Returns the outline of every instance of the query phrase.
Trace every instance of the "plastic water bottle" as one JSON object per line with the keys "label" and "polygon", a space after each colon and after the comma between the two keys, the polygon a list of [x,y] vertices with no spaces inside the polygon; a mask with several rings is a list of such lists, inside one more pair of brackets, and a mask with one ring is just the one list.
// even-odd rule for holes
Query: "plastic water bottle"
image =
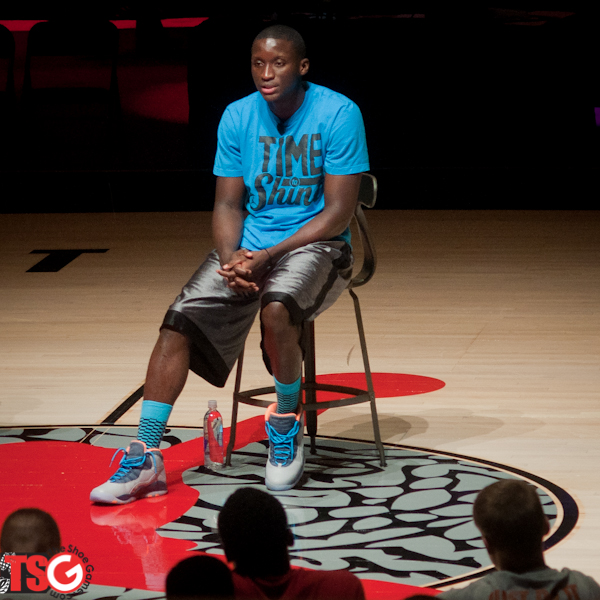
{"label": "plastic water bottle", "polygon": [[223,432],[223,422],[222,417],[217,408],[217,404],[216,400],[208,400],[208,410],[204,417],[204,466],[213,470],[222,468],[224,461]]}

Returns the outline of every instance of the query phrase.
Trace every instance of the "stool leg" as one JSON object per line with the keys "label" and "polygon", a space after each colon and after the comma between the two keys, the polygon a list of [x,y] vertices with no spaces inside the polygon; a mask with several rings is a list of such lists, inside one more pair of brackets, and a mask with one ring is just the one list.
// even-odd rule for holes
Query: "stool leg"
{"label": "stool leg", "polygon": [[237,395],[240,391],[244,352],[244,347],[242,350],[238,358],[237,365],[236,378],[233,396],[232,414],[232,418],[230,430],[230,437],[226,453],[226,460],[225,462],[226,466],[231,466],[231,455],[233,451],[235,443],[237,423],[238,407],[238,402]]}
{"label": "stool leg", "polygon": [[[305,353],[304,362],[304,374],[305,406],[312,406],[316,405],[316,392],[315,388],[316,380],[315,350],[314,321],[304,323],[305,330],[304,333],[305,337],[304,342]],[[306,413],[307,432],[311,439],[310,451],[312,455],[316,453],[315,439],[317,431],[317,414],[316,410],[307,410]]]}
{"label": "stool leg", "polygon": [[354,303],[357,325],[359,336],[368,391],[369,395],[374,436],[374,440],[379,453],[381,466],[385,467],[386,463],[383,445],[381,439],[375,400],[375,396],[372,379],[362,318],[358,296],[349,288],[349,292],[353,299]]}

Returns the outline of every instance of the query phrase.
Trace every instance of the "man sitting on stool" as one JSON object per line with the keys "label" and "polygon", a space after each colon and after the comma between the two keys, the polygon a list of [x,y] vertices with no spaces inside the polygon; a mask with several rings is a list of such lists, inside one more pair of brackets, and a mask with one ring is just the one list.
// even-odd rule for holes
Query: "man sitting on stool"
{"label": "man sitting on stool", "polygon": [[256,315],[260,310],[263,356],[274,381],[278,401],[268,409],[265,418],[270,445],[265,474],[266,486],[273,490],[290,489],[300,481],[304,466],[303,440],[304,418],[300,397],[302,360],[301,335],[303,323],[314,319],[338,298],[350,281],[353,262],[349,226],[358,198],[362,173],[370,169],[361,112],[351,100],[325,87],[302,81],[310,66],[302,37],[292,28],[276,25],[259,32],[251,48],[251,72],[258,91],[228,106],[220,122],[214,172],[217,178],[212,227],[215,248],[185,286],[163,319],[160,335],[149,362],[137,439],[126,449],[119,469],[108,481],[91,491],[92,502],[121,504],[168,493],[160,443],[174,402],[182,390],[190,369],[215,386],[223,387],[240,353]]}

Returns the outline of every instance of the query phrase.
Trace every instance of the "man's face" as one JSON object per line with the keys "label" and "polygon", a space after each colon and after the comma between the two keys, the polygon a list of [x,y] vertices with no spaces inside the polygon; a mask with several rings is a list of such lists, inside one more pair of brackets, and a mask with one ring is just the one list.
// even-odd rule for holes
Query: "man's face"
{"label": "man's face", "polygon": [[296,93],[300,90],[301,78],[308,70],[309,62],[307,58],[301,58],[295,50],[291,41],[270,38],[258,39],[252,46],[251,57],[251,66],[252,76],[257,89],[267,102],[279,102],[293,99]]}

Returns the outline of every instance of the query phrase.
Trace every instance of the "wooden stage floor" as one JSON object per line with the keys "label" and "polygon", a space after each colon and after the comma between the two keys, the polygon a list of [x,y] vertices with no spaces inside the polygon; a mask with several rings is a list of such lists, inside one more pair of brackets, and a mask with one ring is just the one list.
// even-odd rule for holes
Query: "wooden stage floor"
{"label": "wooden stage floor", "polygon": [[[600,581],[600,351],[600,211],[376,211],[367,214],[378,245],[379,267],[373,282],[359,290],[372,368],[376,373],[420,376],[440,380],[446,385],[432,392],[378,398],[383,441],[487,460],[539,476],[566,490],[577,502],[580,517],[572,533],[546,553],[549,566],[578,569]],[[210,247],[210,212],[189,213],[15,214],[0,217],[0,426],[7,427],[70,425],[97,425],[144,383],[147,362],[164,312]],[[346,295],[317,321],[317,370],[322,374],[361,372],[360,353],[350,298]],[[226,425],[230,422],[233,376],[224,389],[215,389],[191,374],[169,424],[199,428],[208,398],[216,398]],[[362,405],[326,411],[319,419],[319,435],[370,440],[372,435],[368,406]],[[256,324],[248,340],[244,387],[258,387],[270,383],[260,359]],[[45,257],[34,250],[107,250],[101,254],[84,252],[56,272],[29,272]],[[117,423],[137,425],[139,401]],[[262,414],[260,410],[243,406],[241,420]]]}

